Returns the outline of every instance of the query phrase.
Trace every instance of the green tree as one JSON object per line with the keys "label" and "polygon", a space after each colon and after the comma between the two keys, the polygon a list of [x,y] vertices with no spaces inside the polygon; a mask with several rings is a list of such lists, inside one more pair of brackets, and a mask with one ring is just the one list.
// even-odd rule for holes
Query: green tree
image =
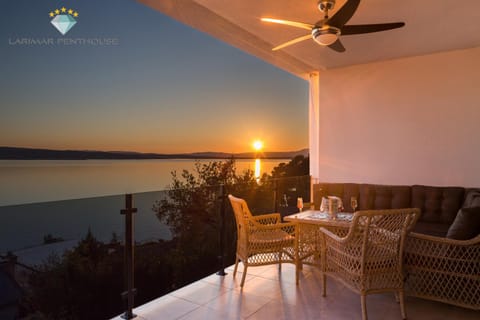
{"label": "green tree", "polygon": [[215,271],[218,266],[219,219],[220,185],[224,185],[226,192],[234,192],[234,189],[254,187],[256,183],[252,171],[247,171],[240,175],[235,173],[235,161],[231,159],[224,161],[215,161],[207,163],[197,162],[193,173],[184,169],[179,177],[177,172],[172,172],[172,182],[168,189],[166,198],[158,201],[154,204],[153,208],[159,220],[170,227],[176,246],[170,257],[174,272],[175,282],[181,285]]}
{"label": "green tree", "polygon": [[30,279],[31,296],[28,300],[32,302],[33,309],[42,313],[49,319],[105,319],[119,313],[121,302],[119,295],[122,289],[122,257],[118,250],[112,253],[108,253],[108,247],[96,239],[89,230],[85,238],[81,240],[75,248],[66,252],[62,257],[53,255],[43,264],[39,266],[40,272],[31,274]]}
{"label": "green tree", "polygon": [[309,175],[309,157],[305,157],[302,155],[296,155],[290,162],[286,163],[281,163],[273,169],[272,173],[272,177],[274,178],[295,177]]}
{"label": "green tree", "polygon": [[[299,155],[287,164],[281,164],[273,170],[271,177],[267,173],[257,182],[253,171],[249,170],[236,174],[234,159],[204,163],[197,162],[193,171],[183,170],[180,175],[176,172],[172,172],[172,182],[168,187],[166,197],[154,203],[153,209],[159,220],[170,228],[175,244],[175,248],[169,256],[174,275],[174,283],[185,284],[215,271],[218,266],[219,245],[221,217],[219,213],[220,201],[220,185],[224,185],[225,194],[230,194],[246,199],[253,214],[258,213],[271,213],[274,209],[274,189],[280,186],[280,190],[287,188],[297,188],[295,192],[309,190],[309,186],[303,186],[305,179],[301,180],[302,186],[296,186],[299,182],[298,177],[282,182],[276,180],[299,175],[308,174],[308,158]],[[225,216],[226,236],[225,240],[227,263],[233,263],[235,252],[235,227],[234,216],[227,199],[225,205],[226,212]]]}

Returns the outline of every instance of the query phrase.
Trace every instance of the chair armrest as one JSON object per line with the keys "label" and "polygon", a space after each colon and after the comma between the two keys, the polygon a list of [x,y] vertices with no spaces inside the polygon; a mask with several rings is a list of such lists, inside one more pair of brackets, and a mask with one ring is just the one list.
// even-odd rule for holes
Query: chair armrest
{"label": "chair armrest", "polygon": [[468,240],[457,240],[443,237],[439,237],[435,236],[412,232],[411,231],[408,235],[411,239],[415,239],[428,241],[440,244],[444,244],[456,246],[469,246],[477,244],[480,244],[480,235]]}
{"label": "chair armrest", "polygon": [[320,232],[324,234],[326,236],[337,242],[341,243],[346,241],[347,237],[348,236],[342,237],[340,237],[334,233],[327,229],[323,227],[321,227],[320,230]]}
{"label": "chair armrest", "polygon": [[261,224],[276,224],[281,222],[281,218],[279,213],[271,213],[269,214],[265,214],[252,216],[252,219],[256,222],[260,223]]}
{"label": "chair armrest", "polygon": [[405,265],[408,273],[415,273],[417,269],[427,270],[429,273],[440,274],[449,274],[458,278],[474,278],[478,280],[480,276],[480,235],[472,239],[466,240],[458,240],[415,233],[409,233],[405,249]]}

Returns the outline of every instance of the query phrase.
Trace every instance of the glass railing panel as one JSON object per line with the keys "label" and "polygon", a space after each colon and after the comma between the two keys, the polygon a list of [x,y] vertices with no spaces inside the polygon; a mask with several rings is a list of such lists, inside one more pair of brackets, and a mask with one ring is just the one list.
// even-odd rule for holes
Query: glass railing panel
{"label": "glass railing panel", "polygon": [[[120,295],[124,288],[123,281],[123,257],[124,221],[120,211],[124,206],[125,195],[112,196],[9,206],[0,207],[0,261],[2,266],[0,276],[4,280],[15,283],[9,288],[20,288],[21,296],[10,304],[16,307],[16,317],[20,318],[36,316],[43,319],[105,319],[120,314],[124,308]],[[141,225],[150,225],[151,221],[143,221],[141,215],[137,222]],[[144,233],[145,238],[151,236],[152,232],[147,229]],[[164,232],[161,236],[168,238],[169,234]],[[144,208],[140,202],[139,207]]]}
{"label": "glass railing panel", "polygon": [[[10,272],[22,289],[22,299],[16,303],[18,317],[26,317],[35,313],[47,318],[60,319],[78,318],[87,319],[104,319],[113,317],[124,312],[125,302],[120,295],[126,290],[124,257],[125,243],[125,216],[120,213],[125,207],[125,195],[111,196],[0,207],[0,259],[2,266],[0,276]],[[297,211],[296,198],[303,197],[306,203],[310,197],[310,180],[309,176],[275,179],[266,177],[241,181],[230,180],[222,186],[218,180],[211,184],[195,185],[158,191],[133,194],[134,220],[134,285],[136,289],[135,306],[141,305],[176,289],[214,273],[234,263],[236,246],[236,230],[234,216],[226,195],[231,194],[246,200],[253,214],[280,212],[283,216]]]}
{"label": "glass railing panel", "polygon": [[[147,197],[150,204],[145,206],[146,210],[139,210],[136,219],[142,214],[148,216],[151,222],[149,228],[158,230],[158,236],[165,227],[170,231],[171,238],[151,237],[146,241],[138,242],[135,248],[135,285],[137,292],[135,299],[135,305],[140,305],[158,297],[218,271],[219,241],[218,219],[219,213],[219,186],[210,187],[177,189],[166,190],[164,194]],[[141,237],[143,232],[142,227],[137,223],[135,229],[135,239]],[[146,194],[133,194],[135,199],[144,198]]]}

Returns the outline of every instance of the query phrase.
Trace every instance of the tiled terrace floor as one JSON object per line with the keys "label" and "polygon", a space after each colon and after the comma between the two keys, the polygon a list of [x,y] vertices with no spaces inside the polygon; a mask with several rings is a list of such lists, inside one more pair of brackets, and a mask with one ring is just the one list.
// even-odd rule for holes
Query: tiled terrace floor
{"label": "tiled terrace floor", "polygon": [[[233,267],[226,268],[228,274],[224,277],[212,275],[139,307],[134,310],[138,320],[197,319],[214,320],[241,319],[256,320],[279,319],[361,319],[360,297],[333,280],[327,278],[327,297],[322,297],[321,293],[322,289],[320,273],[316,268],[305,266],[299,286],[295,285],[295,270],[292,264],[284,264],[280,273],[277,266],[249,267],[243,291],[239,285],[242,273],[237,273],[236,279],[232,278]],[[415,298],[406,297],[406,308],[408,319],[455,319],[476,320],[480,319],[480,312],[456,307],[445,304]],[[399,304],[392,293],[367,296],[367,309],[370,320],[381,319],[401,319]],[[238,270],[242,270],[241,263]]]}

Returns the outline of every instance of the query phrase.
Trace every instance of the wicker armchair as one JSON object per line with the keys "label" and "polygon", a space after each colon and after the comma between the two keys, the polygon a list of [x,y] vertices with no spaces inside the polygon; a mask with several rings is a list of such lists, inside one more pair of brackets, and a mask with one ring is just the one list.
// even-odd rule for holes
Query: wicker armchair
{"label": "wicker armchair", "polygon": [[442,302],[476,310],[480,310],[480,234],[471,240],[456,240],[411,232],[407,238],[407,244],[405,250],[405,269],[407,276],[406,286],[407,294],[418,297]]}
{"label": "wicker armchair", "polygon": [[272,264],[279,264],[280,269],[282,262],[295,263],[294,246],[296,227],[294,223],[282,223],[280,214],[276,213],[253,216],[250,211],[245,200],[229,195],[228,197],[232,206],[236,220],[237,230],[237,245],[235,266],[233,276],[235,277],[240,259],[244,265],[244,270],[240,286],[243,287],[245,280],[248,267]]}
{"label": "wicker armchair", "polygon": [[321,258],[321,266],[323,282],[323,295],[326,296],[326,275],[338,280],[351,290],[361,294],[362,318],[367,320],[366,299],[367,294],[386,292],[393,292],[399,295],[402,318],[406,319],[404,304],[404,286],[402,265],[403,259],[403,252],[407,234],[416,222],[420,214],[420,209],[401,209],[360,211],[355,213],[348,233],[345,237],[341,237],[324,228],[320,228],[322,237]]}

